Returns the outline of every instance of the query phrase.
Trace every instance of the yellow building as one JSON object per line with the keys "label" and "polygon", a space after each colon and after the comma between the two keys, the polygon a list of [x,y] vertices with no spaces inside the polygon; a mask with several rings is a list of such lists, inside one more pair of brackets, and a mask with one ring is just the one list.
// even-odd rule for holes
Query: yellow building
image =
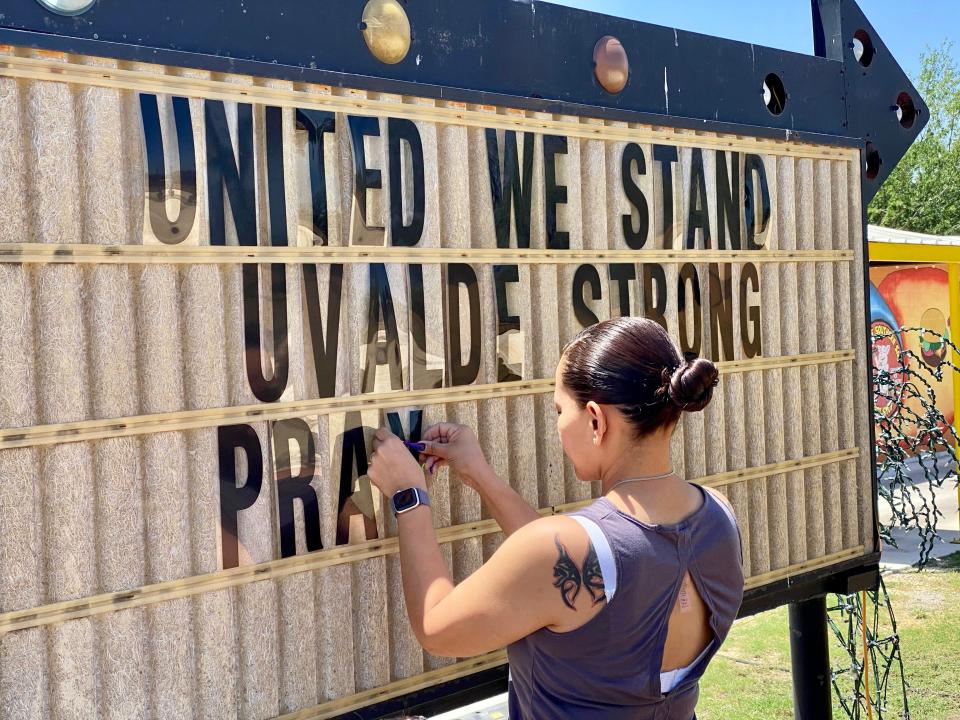
{"label": "yellow building", "polygon": [[[900,352],[909,350],[932,370],[948,359],[958,366],[958,357],[948,358],[948,345],[942,341],[944,336],[955,342],[960,336],[960,237],[939,237],[873,226],[868,229],[870,263],[871,299],[870,307],[872,332],[881,339],[875,342],[873,356],[875,368],[896,367]],[[927,378],[933,386],[941,412],[948,423],[956,425],[960,412],[960,373],[947,371],[939,382],[930,374]],[[923,328],[932,332],[898,332],[902,328]]]}

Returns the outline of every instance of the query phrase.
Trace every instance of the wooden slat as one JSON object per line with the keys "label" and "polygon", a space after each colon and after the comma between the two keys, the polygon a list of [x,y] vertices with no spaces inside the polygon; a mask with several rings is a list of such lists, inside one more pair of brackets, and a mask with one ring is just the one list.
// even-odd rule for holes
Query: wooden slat
{"label": "wooden slat", "polygon": [[[420,405],[443,404],[535,395],[553,392],[553,379],[534,380],[416,391],[396,391],[339,397],[201,410],[196,410],[8,429],[0,431],[0,450],[41,446],[154,433],[179,431],[251,421],[273,421],[322,414],[358,412],[373,409],[379,410]],[[730,361],[716,364],[722,374],[736,373],[775,368],[849,362],[854,358],[853,350],[788,357],[759,358],[743,361]]]}
{"label": "wooden slat", "polygon": [[[852,148],[708,133],[695,133],[642,125],[587,124],[578,120],[561,120],[540,115],[533,117],[521,109],[509,109],[495,114],[465,107],[416,105],[396,100],[370,99],[352,91],[314,85],[298,84],[291,88],[265,86],[266,80],[253,78],[245,85],[212,79],[161,74],[165,68],[157,66],[161,73],[121,68],[91,67],[78,64],[68,56],[66,62],[56,59],[8,54],[0,57],[0,75],[27,80],[47,81],[247,103],[262,103],[280,107],[313,108],[338,111],[355,115],[402,117],[418,121],[540,132],[579,138],[612,141],[650,142],[687,147],[710,147],[729,151],[752,152],[855,162],[859,157],[857,149]],[[9,54],[13,48],[0,48]]]}
{"label": "wooden slat", "polygon": [[[151,585],[128,591],[110,593],[0,614],[0,634],[112,612],[128,608],[152,605],[176,599],[288,576],[304,572],[396,554],[399,550],[399,540],[395,537],[333,548],[299,556]],[[706,487],[716,487],[746,479],[758,479],[792,470],[801,470],[857,458],[861,452],[855,447],[838,452],[733,472],[704,477],[694,481]],[[437,539],[442,544],[496,533],[501,530],[494,520],[485,520],[437,530]],[[584,507],[590,500],[540,509],[540,513],[546,516],[568,512]],[[791,567],[777,572],[791,574]]]}
{"label": "wooden slat", "polygon": [[853,448],[808,457],[797,460],[790,460],[764,466],[726,472],[712,475],[703,480],[703,484],[713,487],[720,487],[744,481],[761,479],[773,474],[778,474],[803,469],[816,468],[856,458],[859,456],[859,449]]}
{"label": "wooden slat", "polygon": [[801,574],[807,572],[831,566],[849,558],[861,556],[865,553],[865,548],[862,544],[858,546],[840,551],[829,555],[795,564],[778,570],[748,578],[745,582],[745,590],[750,590],[757,587]]}
{"label": "wooden slat", "polygon": [[453,664],[415,676],[403,679],[375,689],[354,694],[277,717],[272,720],[323,720],[335,717],[369,705],[385,701],[438,684],[450,681],[504,665],[507,661],[506,651],[500,650]]}
{"label": "wooden slat", "polygon": [[853,252],[844,250],[804,251],[638,250],[570,250],[400,247],[260,246],[255,247],[231,246],[109,245],[12,243],[0,245],[0,262],[48,264],[131,264],[142,265],[165,264],[270,264],[280,262],[288,264],[350,264],[354,263],[413,264],[440,264],[469,262],[479,264],[573,264],[615,262],[652,262],[664,264],[694,262],[729,263],[848,262],[853,260]]}
{"label": "wooden slat", "polygon": [[553,391],[553,380],[538,380],[418,391],[394,391],[301,401],[241,406],[226,408],[145,415],[134,417],[87,421],[7,430],[0,433],[0,450],[4,449],[75,442],[88,439],[97,439],[192,429],[249,421],[273,421],[320,414],[350,413],[373,409],[380,410],[417,405],[441,404],[536,394]]}

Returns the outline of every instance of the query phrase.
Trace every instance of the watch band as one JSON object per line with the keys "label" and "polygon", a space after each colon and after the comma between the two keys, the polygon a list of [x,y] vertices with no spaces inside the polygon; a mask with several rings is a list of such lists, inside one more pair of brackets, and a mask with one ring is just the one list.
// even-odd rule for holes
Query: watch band
{"label": "watch band", "polygon": [[429,496],[426,490],[416,487],[398,491],[391,497],[391,507],[395,516],[408,512],[418,507],[430,505]]}

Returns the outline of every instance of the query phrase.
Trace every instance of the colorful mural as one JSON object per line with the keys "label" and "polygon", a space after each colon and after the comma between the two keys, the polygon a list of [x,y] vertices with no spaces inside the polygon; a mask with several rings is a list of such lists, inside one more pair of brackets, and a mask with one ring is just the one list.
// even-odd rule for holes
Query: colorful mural
{"label": "colorful mural", "polygon": [[[871,282],[870,291],[871,323],[871,334],[873,338],[873,366],[877,371],[890,372],[902,366],[903,343],[897,319],[876,287]],[[877,390],[876,405],[877,409],[886,416],[896,416],[899,406],[898,389],[902,381],[895,373],[889,382],[881,382]]]}
{"label": "colorful mural", "polygon": [[[879,369],[890,370],[903,366],[902,352],[910,351],[930,368],[935,369],[945,360],[948,348],[940,336],[949,337],[949,312],[950,308],[948,274],[945,266],[906,264],[902,265],[878,265],[870,267],[871,291],[871,324],[875,338],[873,353],[874,366]],[[930,376],[937,401],[937,405],[948,423],[953,423],[953,373],[948,373],[940,383]],[[897,412],[897,374],[891,376],[891,383],[880,388],[878,406],[882,413],[892,414]],[[900,332],[900,328],[923,328],[931,332]]]}

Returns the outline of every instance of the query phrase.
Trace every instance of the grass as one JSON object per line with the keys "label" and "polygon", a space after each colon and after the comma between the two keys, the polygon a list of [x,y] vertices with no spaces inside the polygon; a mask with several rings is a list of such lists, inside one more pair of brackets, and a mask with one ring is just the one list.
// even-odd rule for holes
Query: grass
{"label": "grass", "polygon": [[[960,720],[960,556],[959,552],[933,563],[924,572],[909,571],[887,574],[885,579],[897,620],[906,677],[910,687],[908,697],[911,719],[916,720]],[[702,720],[793,720],[788,623],[786,607],[738,621],[702,681],[698,717]],[[886,720],[903,720],[901,704],[896,696],[900,680],[891,678],[890,705],[882,716]],[[834,719],[845,717],[834,702]],[[830,648],[834,658],[839,658],[840,649]]]}

